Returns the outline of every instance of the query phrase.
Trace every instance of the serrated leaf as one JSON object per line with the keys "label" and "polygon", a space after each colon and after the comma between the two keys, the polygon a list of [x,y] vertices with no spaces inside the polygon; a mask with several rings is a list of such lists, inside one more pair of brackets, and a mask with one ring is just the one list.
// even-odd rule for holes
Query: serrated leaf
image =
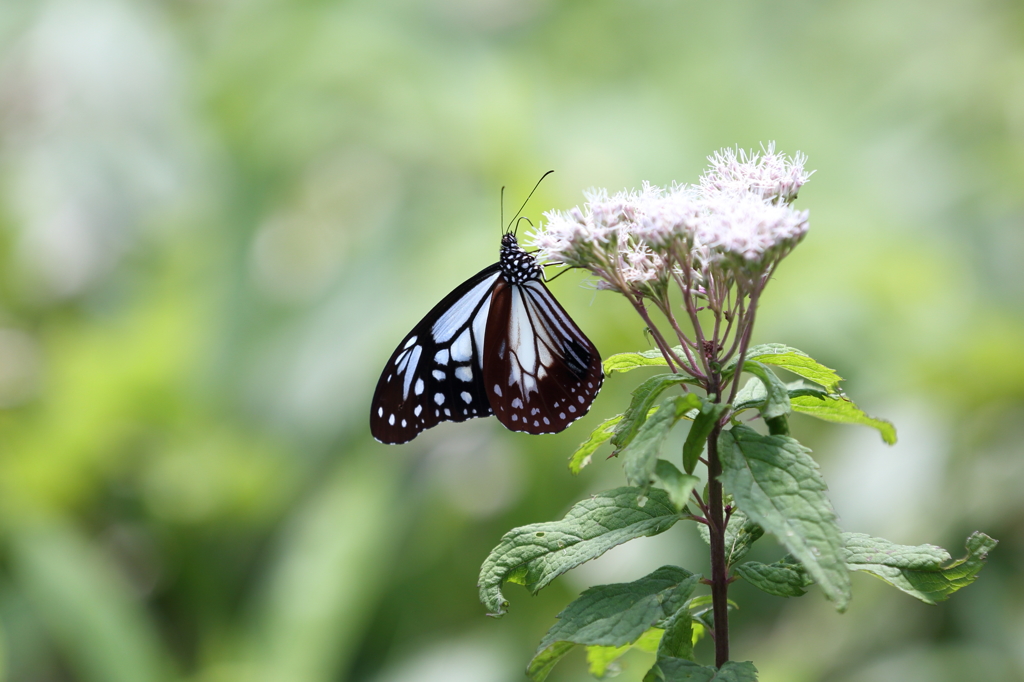
{"label": "serrated leaf", "polygon": [[644,367],[655,366],[667,366],[668,364],[660,350],[648,350],[650,351],[620,353],[612,355],[605,359],[603,364],[605,374],[611,374],[615,372],[625,372]]}
{"label": "serrated leaf", "polygon": [[558,620],[541,641],[540,647],[544,648],[557,641],[571,641],[578,644],[610,646],[621,646],[635,642],[643,633],[660,621],[669,617],[684,606],[698,584],[699,576],[677,566],[664,566],[633,582],[594,586],[587,589],[557,616]]}
{"label": "serrated leaf", "polygon": [[988,554],[998,542],[982,532],[974,532],[966,541],[967,556],[954,562],[947,551],[932,545],[908,546],[895,544],[883,539],[855,533],[844,533],[845,549],[845,560],[850,570],[859,570],[871,573],[910,595],[930,604],[947,599],[951,594],[974,581],[987,558]]}
{"label": "serrated leaf", "polygon": [[695,417],[683,446],[683,466],[687,474],[692,474],[702,452],[707,439],[722,414],[729,408],[728,404],[711,402],[701,398],[700,412]]}
{"label": "serrated leaf", "polygon": [[655,471],[655,478],[660,487],[668,493],[670,499],[679,512],[686,508],[692,491],[700,484],[700,480],[695,476],[684,474],[667,460],[657,459]]}
{"label": "serrated leaf", "polygon": [[670,528],[680,518],[666,492],[655,488],[648,491],[642,505],[639,500],[644,491],[639,488],[623,487],[597,494],[574,505],[562,520],[533,524],[513,529],[505,534],[483,563],[479,579],[480,600],[494,617],[506,613],[507,603],[501,591],[501,585],[506,579],[521,582],[534,594],[559,575],[602,554],[609,549],[635,538],[656,535]]}
{"label": "serrated leaf", "polygon": [[657,655],[659,659],[672,657],[693,660],[694,656],[693,648],[696,641],[692,618],[688,609],[684,608],[677,611],[665,624],[664,630],[657,649]]}
{"label": "serrated leaf", "polygon": [[776,365],[826,388],[832,392],[837,392],[839,382],[843,380],[835,371],[819,363],[802,351],[780,344],[764,344],[749,348],[746,359],[768,364]]}
{"label": "serrated leaf", "polygon": [[682,658],[660,658],[644,678],[643,682],[757,682],[757,670],[751,662],[738,662],[728,661],[719,668],[704,666]]}
{"label": "serrated leaf", "polygon": [[800,565],[781,562],[766,564],[751,561],[735,566],[735,572],[756,587],[769,594],[782,597],[792,597],[801,596],[806,593],[804,587],[811,583]]}
{"label": "serrated leaf", "polygon": [[578,447],[569,460],[569,469],[573,475],[578,475],[582,469],[590,463],[592,455],[601,445],[612,437],[614,433],[614,428],[622,419],[625,415],[621,414],[604,421],[593,431],[588,439]]}
{"label": "serrated leaf", "polygon": [[642,635],[636,642],[619,647],[605,646],[585,646],[588,665],[588,670],[591,675],[599,679],[603,678],[610,672],[609,668],[613,662],[633,648],[649,653],[653,653],[657,651],[664,631],[658,628],[651,628]]}
{"label": "serrated leaf", "polygon": [[667,398],[652,415],[645,421],[629,444],[620,451],[627,481],[630,485],[645,487],[650,485],[662,445],[674,425],[689,411],[700,407],[700,398],[692,393]]}
{"label": "serrated leaf", "polygon": [[723,469],[721,480],[740,510],[766,531],[772,533],[802,565],[840,611],[846,610],[850,597],[850,580],[842,555],[843,543],[832,506],[825,494],[826,486],[808,450],[792,438],[784,436],[763,436],[745,426],[737,426],[721,434],[719,451]]}
{"label": "serrated leaf", "polygon": [[765,400],[759,407],[762,417],[769,419],[787,414],[792,411],[788,390],[784,382],[769,368],[765,365],[755,361],[745,361],[743,370],[755,375],[763,384],[766,392]]}
{"label": "serrated leaf", "polygon": [[[615,372],[625,372],[644,367],[657,366],[669,366],[660,350],[647,350],[649,351],[620,353],[608,357],[604,362],[604,369],[606,375]],[[677,357],[681,357],[685,354],[680,346],[675,346],[673,350]]]}
{"label": "serrated leaf", "polygon": [[817,394],[805,391],[800,394],[792,396],[790,400],[794,411],[812,416],[829,422],[852,424],[860,424],[872,427],[879,431],[884,441],[890,445],[895,444],[897,439],[896,430],[892,423],[882,419],[871,417],[866,414],[845,396],[829,394]]}
{"label": "serrated leaf", "polygon": [[557,642],[537,653],[530,662],[526,671],[527,677],[532,680],[539,682],[544,680],[559,661],[563,657],[577,645],[572,642]]}
{"label": "serrated leaf", "polygon": [[594,654],[604,666],[622,654],[656,624],[683,608],[698,583],[699,577],[679,567],[664,566],[638,580],[628,583],[596,586],[586,590],[557,616],[558,620],[541,641],[538,650],[528,668],[528,675],[535,680],[543,680],[557,659],[567,651],[563,643],[605,647],[605,650],[595,650]]}
{"label": "serrated leaf", "polygon": [[631,442],[648,417],[655,402],[664,391],[673,386],[689,382],[690,378],[677,374],[660,374],[649,378],[645,381],[632,392],[633,397],[629,406],[616,428],[611,440],[612,444],[618,452]]}

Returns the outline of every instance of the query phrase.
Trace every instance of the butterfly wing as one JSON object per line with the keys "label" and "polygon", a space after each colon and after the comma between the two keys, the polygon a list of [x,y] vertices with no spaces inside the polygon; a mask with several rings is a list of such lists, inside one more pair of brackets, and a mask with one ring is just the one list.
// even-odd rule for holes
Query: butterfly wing
{"label": "butterfly wing", "polygon": [[490,405],[500,422],[511,430],[536,434],[560,432],[588,411],[602,384],[603,370],[599,353],[539,279],[530,280],[520,284],[510,284],[499,278],[495,285],[485,332],[483,378]]}
{"label": "butterfly wing", "polygon": [[483,381],[484,336],[495,283],[500,279],[500,266],[495,264],[481,271],[460,285],[440,302],[415,326],[394,351],[380,377],[372,400],[370,420],[371,433],[378,441],[395,444],[409,441],[421,432],[443,421],[463,421],[492,414]]}

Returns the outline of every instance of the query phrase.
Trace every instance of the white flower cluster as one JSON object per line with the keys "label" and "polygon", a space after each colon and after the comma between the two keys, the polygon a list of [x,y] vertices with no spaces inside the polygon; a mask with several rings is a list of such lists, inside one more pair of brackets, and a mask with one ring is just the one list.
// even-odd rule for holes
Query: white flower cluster
{"label": "white flower cluster", "polygon": [[796,198],[800,188],[809,178],[811,173],[805,171],[806,156],[799,152],[792,158],[776,152],[774,142],[770,142],[759,154],[731,148],[720,150],[709,157],[710,167],[700,179],[701,188],[707,193],[751,192],[778,203],[790,203]]}
{"label": "white flower cluster", "polygon": [[604,189],[586,192],[587,204],[566,212],[552,211],[545,213],[546,221],[533,236],[533,244],[546,260],[589,269],[604,281],[602,287],[648,294],[658,290],[650,288],[681,274],[693,274],[685,279],[699,288],[708,278],[756,285],[756,280],[803,238],[808,228],[808,212],[795,210],[789,205],[810,175],[804,169],[805,156],[798,154],[792,158],[776,153],[772,143],[761,154],[724,148],[709,157],[710,165],[697,186],[677,185],[665,189],[645,183],[641,191],[621,192],[610,197]]}

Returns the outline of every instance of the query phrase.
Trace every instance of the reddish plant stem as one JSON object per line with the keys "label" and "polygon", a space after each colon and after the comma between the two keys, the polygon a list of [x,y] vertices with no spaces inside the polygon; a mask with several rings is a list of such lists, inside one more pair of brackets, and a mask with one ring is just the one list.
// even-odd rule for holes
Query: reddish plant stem
{"label": "reddish plant stem", "polygon": [[666,360],[671,371],[676,374],[679,371],[676,366],[677,364],[680,369],[686,369],[686,366],[674,352],[665,340],[649,315],[641,297],[626,296],[630,301],[647,325],[650,332],[663,356]]}
{"label": "reddish plant stem", "polygon": [[720,478],[722,471],[717,445],[721,428],[720,424],[715,426],[707,442],[709,487],[707,505],[707,518],[709,526],[710,544],[712,609],[715,631],[715,656],[716,666],[720,667],[729,660],[728,589],[729,581],[725,555],[725,529],[726,521],[723,502],[723,490]]}

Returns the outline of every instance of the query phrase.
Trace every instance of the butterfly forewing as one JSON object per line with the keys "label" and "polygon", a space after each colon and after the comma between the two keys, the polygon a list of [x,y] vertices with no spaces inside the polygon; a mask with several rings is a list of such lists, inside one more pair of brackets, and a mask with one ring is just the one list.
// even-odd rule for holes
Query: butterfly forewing
{"label": "butterfly forewing", "polygon": [[603,370],[597,350],[538,278],[519,284],[510,284],[499,278],[494,288],[485,334],[483,376],[488,399],[495,415],[509,429],[537,434],[559,432],[588,411],[603,382]]}
{"label": "butterfly forewing", "polygon": [[492,414],[483,381],[484,336],[494,285],[500,274],[500,266],[496,264],[483,270],[459,286],[434,307],[399,344],[386,365],[377,384],[371,407],[371,434],[383,443],[405,443],[422,431],[444,421],[463,421]]}

